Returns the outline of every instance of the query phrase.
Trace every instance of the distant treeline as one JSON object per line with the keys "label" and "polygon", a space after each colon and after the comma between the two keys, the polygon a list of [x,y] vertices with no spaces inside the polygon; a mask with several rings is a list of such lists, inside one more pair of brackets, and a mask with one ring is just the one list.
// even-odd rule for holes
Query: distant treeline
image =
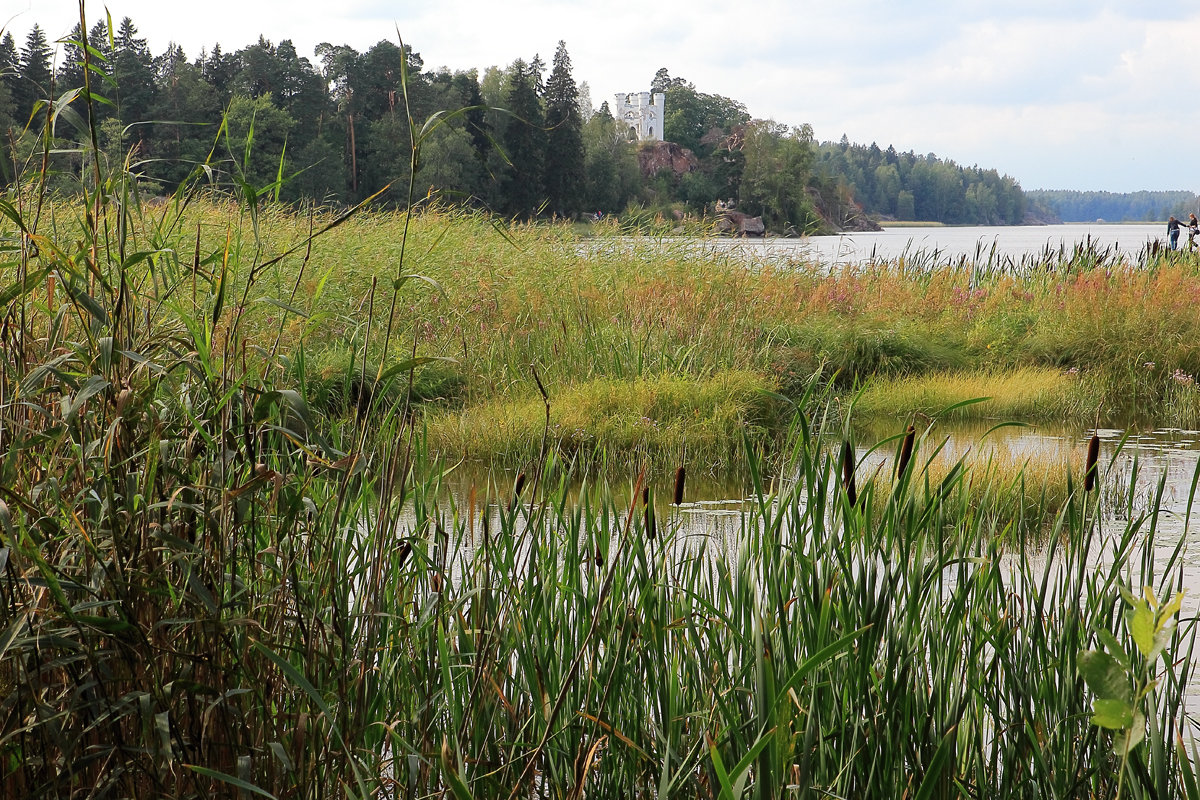
{"label": "distant treeline", "polygon": [[[92,103],[69,95],[84,86],[83,30],[78,26],[55,56],[41,29],[35,25],[19,50],[11,32],[0,38],[0,129],[13,133],[1,142],[0,175],[7,182],[49,163],[53,184],[65,190],[94,175],[92,153],[110,167],[128,163],[149,192],[168,192],[196,170],[235,191],[257,190],[284,201],[348,204],[370,197],[388,185],[407,188],[413,160],[409,113],[419,126],[439,112],[452,112],[423,139],[415,177],[416,195],[476,205],[516,218],[634,210],[702,213],[729,199],[748,214],[761,215],[772,231],[816,232],[853,224],[864,216],[965,224],[1010,224],[1022,221],[1027,201],[1017,182],[992,170],[856,143],[816,144],[811,127],[752,119],[740,101],[703,91],[660,68],[647,89],[666,93],[665,138],[693,152],[695,162],[658,171],[639,164],[639,149],[603,102],[595,111],[586,84],[576,84],[565,44],[560,42],[550,67],[538,57],[483,71],[426,70],[418,52],[385,40],[363,51],[324,42],[315,48],[316,63],[298,53],[292,42],[265,39],[231,53],[216,45],[191,59],[174,43],[155,56],[128,16],[112,31],[102,21],[89,28]],[[394,188],[380,202],[404,204],[406,195]]]}
{"label": "distant treeline", "polygon": [[1166,220],[1170,216],[1184,217],[1200,208],[1200,199],[1195,193],[1184,191],[1141,191],[1129,193],[1115,193],[1102,191],[1035,190],[1025,193],[1034,207],[1045,211],[1064,222],[1090,222],[1101,220],[1110,222],[1137,221],[1145,222]]}
{"label": "distant treeline", "polygon": [[934,221],[949,224],[970,224],[981,225],[1020,224],[1024,219],[1026,208],[1025,194],[1016,180],[993,169],[961,166],[930,154],[922,156],[909,152],[899,153],[891,146],[882,151],[874,142],[869,146],[851,144],[844,135],[840,143],[822,143],[818,149],[816,169],[822,180],[841,184],[867,214],[902,220]]}

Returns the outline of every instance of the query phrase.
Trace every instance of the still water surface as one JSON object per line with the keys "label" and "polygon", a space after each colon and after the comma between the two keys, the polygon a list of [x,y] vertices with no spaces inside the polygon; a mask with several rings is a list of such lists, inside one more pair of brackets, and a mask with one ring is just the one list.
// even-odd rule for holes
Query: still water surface
{"label": "still water surface", "polygon": [[[933,257],[936,263],[956,263],[962,259],[1007,260],[1015,263],[1065,251],[1069,254],[1076,246],[1087,246],[1132,258],[1156,240],[1166,244],[1166,224],[1103,224],[1095,223],[1045,226],[899,227],[870,232],[795,238],[731,239],[707,239],[704,246],[724,255],[740,256],[751,262],[801,262],[826,266],[841,266],[873,260],[893,260],[920,252]],[[1181,241],[1186,244],[1186,233]]]}

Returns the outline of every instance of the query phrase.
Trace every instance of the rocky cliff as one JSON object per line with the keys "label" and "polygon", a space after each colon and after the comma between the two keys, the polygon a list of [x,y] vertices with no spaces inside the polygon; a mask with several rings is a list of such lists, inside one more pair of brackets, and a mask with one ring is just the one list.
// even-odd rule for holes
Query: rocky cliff
{"label": "rocky cliff", "polygon": [[638,150],[637,157],[642,176],[646,178],[652,178],[663,170],[671,170],[677,177],[699,168],[699,162],[692,151],[672,142],[659,141],[646,143]]}

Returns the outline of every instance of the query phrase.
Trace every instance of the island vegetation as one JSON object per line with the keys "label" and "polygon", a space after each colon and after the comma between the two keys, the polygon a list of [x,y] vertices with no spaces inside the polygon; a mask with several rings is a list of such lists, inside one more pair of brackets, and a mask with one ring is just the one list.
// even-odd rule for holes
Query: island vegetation
{"label": "island vegetation", "polygon": [[[1132,258],[1089,245],[1016,262],[988,253],[946,264],[928,253],[834,269],[801,261],[750,266],[697,237],[665,237],[678,221],[643,210],[593,225],[588,236],[535,210],[561,201],[546,182],[535,207],[498,215],[464,197],[458,204],[421,178],[468,123],[469,114],[416,103],[426,85],[404,49],[391,117],[345,110],[346,135],[392,123],[407,169],[376,179],[352,169],[336,203],[304,203],[282,147],[259,162],[276,95],[230,99],[209,144],[164,166],[148,160],[157,127],[115,125],[91,80],[122,61],[79,37],[82,91],[30,106],[31,137],[0,205],[0,781],[14,796],[547,797],[1153,797],[1199,797],[1188,707],[1196,626],[1179,612],[1184,545],[1158,552],[1159,498],[1143,501],[1090,449],[1048,469],[962,457],[938,461],[944,419],[1058,420],[1084,427],[1139,418],[1195,427],[1200,417],[1196,339],[1200,257],[1148,249]],[[748,501],[732,530],[699,536],[687,523],[690,485],[707,472],[744,474]],[[526,143],[550,165],[542,128],[517,123],[549,110],[565,47],[542,96],[529,65],[514,67],[505,167]],[[871,468],[854,445],[863,416],[884,427]],[[142,137],[148,144],[106,150],[105,131]],[[821,150],[788,134],[785,158]]]}

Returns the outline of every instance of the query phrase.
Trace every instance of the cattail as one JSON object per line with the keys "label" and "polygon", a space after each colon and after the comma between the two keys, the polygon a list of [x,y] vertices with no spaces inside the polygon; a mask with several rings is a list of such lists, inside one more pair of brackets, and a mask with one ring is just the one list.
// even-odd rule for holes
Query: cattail
{"label": "cattail", "polygon": [[908,425],[903,441],[899,458],[896,475],[897,480],[903,475],[911,459],[915,438],[915,427],[912,425]]}
{"label": "cattail", "polygon": [[855,482],[855,464],[854,453],[849,441],[844,441],[842,451],[842,479],[843,487],[847,495],[850,506],[856,505],[857,497]]}
{"label": "cattail", "polygon": [[509,510],[511,512],[518,502],[526,480],[526,472],[520,472],[515,480],[512,499],[510,503]]}
{"label": "cattail", "polygon": [[1098,461],[1100,440],[1098,434],[1094,433],[1089,442],[1085,470],[1085,492],[1090,492],[1095,488],[1097,481],[1097,467]]}
{"label": "cattail", "polygon": [[686,473],[685,469],[682,465],[676,470],[675,478],[673,500],[673,504],[677,506],[683,504],[684,488]]}
{"label": "cattail", "polygon": [[644,509],[644,518],[645,528],[648,538],[652,540],[656,538],[656,525],[653,506],[649,486],[643,488],[642,496]]}

